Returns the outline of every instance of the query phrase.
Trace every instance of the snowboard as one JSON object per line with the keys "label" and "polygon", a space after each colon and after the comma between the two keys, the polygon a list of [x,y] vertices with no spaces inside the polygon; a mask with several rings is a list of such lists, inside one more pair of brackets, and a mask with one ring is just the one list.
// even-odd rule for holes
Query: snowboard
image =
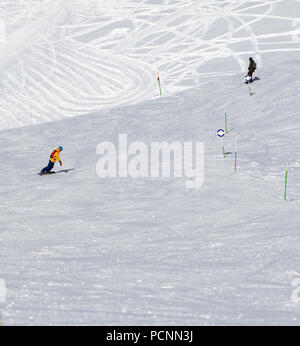
{"label": "snowboard", "polygon": [[40,173],[36,173],[41,176],[48,175],[55,174],[55,172],[44,173],[38,172]]}
{"label": "snowboard", "polygon": [[251,81],[251,77],[248,75],[246,75],[245,78],[245,84],[252,83],[253,82],[253,78]]}

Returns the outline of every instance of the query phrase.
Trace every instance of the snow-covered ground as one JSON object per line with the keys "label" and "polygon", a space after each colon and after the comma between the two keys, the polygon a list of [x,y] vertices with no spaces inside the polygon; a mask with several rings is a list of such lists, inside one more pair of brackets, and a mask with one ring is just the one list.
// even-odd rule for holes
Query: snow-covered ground
{"label": "snow-covered ground", "polygon": [[220,77],[246,71],[249,54],[253,55],[261,69],[266,66],[281,53],[299,52],[300,32],[300,1],[273,0],[244,1],[148,0],[17,0],[13,2],[2,1],[0,5],[0,18],[4,19],[6,26],[6,41],[0,45],[0,112],[0,128],[10,128],[64,118],[118,105],[127,105],[151,99],[158,95],[156,73],[160,71],[164,97],[182,90],[199,87],[207,80],[220,81]]}
{"label": "snow-covered ground", "polygon": [[[1,322],[6,325],[69,324],[133,325],[300,324],[300,190],[299,155],[300,31],[300,1],[107,1],[4,1],[0,7],[6,23],[6,41],[2,43],[0,57],[0,145],[2,149],[0,184],[0,278],[6,281],[6,302],[0,305]],[[117,145],[119,133],[127,133],[129,142],[141,141],[148,145],[153,141],[203,142],[205,146],[205,183],[200,189],[186,189],[183,178],[99,178],[96,173],[98,142],[109,141]],[[62,155],[63,167],[54,169],[60,174],[40,177],[36,174],[47,162],[50,152],[59,145],[65,146]],[[242,81],[250,54],[258,63],[257,80],[251,85],[252,97]],[[215,132],[224,126],[224,110],[227,109],[229,134],[223,139],[227,158],[222,157],[222,141]],[[285,162],[289,163],[287,202],[283,200]],[[235,136],[238,135],[238,169],[234,171]],[[157,70],[161,78],[163,97],[158,97]]]}

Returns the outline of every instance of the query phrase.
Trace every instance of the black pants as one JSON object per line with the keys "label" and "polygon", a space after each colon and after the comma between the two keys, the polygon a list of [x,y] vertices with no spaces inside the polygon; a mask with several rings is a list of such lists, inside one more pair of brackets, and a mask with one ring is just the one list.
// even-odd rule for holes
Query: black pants
{"label": "black pants", "polygon": [[248,74],[251,78],[252,80],[252,76],[255,70],[250,70],[249,69]]}

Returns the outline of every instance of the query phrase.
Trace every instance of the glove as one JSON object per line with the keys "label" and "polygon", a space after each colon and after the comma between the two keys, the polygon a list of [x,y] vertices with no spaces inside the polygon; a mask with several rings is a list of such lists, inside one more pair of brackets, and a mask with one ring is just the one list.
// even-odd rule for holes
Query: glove
{"label": "glove", "polygon": [[60,160],[59,164],[60,162],[60,166],[62,166],[62,162]]}

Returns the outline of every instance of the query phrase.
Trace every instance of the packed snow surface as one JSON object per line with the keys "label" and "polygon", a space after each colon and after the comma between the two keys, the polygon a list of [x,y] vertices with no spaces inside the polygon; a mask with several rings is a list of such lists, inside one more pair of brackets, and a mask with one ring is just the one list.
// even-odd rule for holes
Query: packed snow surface
{"label": "packed snow surface", "polygon": [[[231,1],[154,0],[144,1],[85,1],[77,0],[17,1],[0,3],[1,28],[5,30],[0,47],[0,144],[2,152],[0,182],[0,281],[6,285],[6,302],[0,302],[0,318],[3,325],[249,325],[300,325],[300,175],[299,171],[300,89],[300,1],[285,0]],[[154,141],[201,142],[205,147],[204,185],[198,189],[186,189],[185,178],[99,178],[96,173],[97,145],[102,142],[118,143],[119,134],[127,134],[129,142],[142,142],[149,146]],[[55,166],[56,175],[42,176],[36,174],[47,164],[51,151],[60,145],[65,148],[61,155],[64,167]],[[243,83],[250,55],[258,64],[255,82],[248,86]],[[222,140],[215,133],[224,127],[225,110],[228,118],[228,133]],[[288,200],[284,200],[285,169],[288,162]],[[159,71],[163,97],[159,96],[157,73]],[[237,136],[237,171],[233,170]],[[221,153],[224,144],[226,159]]]}

